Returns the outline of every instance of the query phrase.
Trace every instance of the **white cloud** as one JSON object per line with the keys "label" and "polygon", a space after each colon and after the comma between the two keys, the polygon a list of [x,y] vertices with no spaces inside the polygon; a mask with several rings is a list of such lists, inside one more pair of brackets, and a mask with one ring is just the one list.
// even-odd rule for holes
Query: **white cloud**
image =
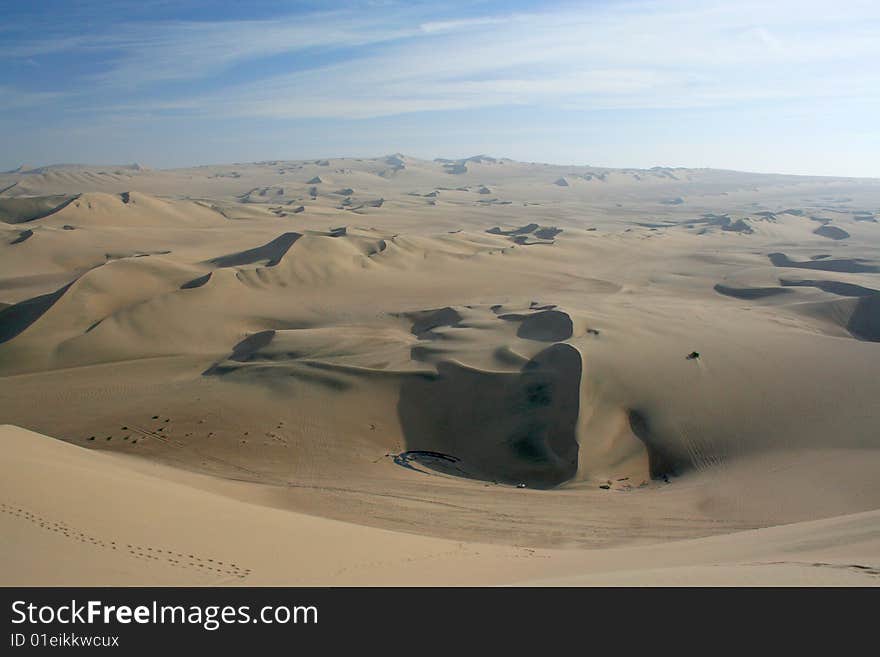
{"label": "white cloud", "polygon": [[699,3],[642,3],[594,9],[436,23],[425,37],[387,44],[355,59],[263,79],[198,97],[195,104],[208,113],[242,116],[360,118],[429,110],[461,109],[520,104],[543,104],[572,108],[665,108],[700,107],[768,100],[873,94],[879,73],[871,62],[880,61],[880,44],[868,19],[880,15],[880,9],[867,5],[845,17],[820,5],[778,3],[769,9],[763,4]]}
{"label": "white cloud", "polygon": [[[580,6],[540,12],[434,21],[415,10],[338,11],[274,20],[191,23],[182,22],[121,26],[110,35],[70,37],[15,47],[10,53],[22,57],[71,48],[107,51],[110,70],[84,83],[89,93],[114,95],[123,102],[102,104],[117,113],[127,106],[146,111],[171,111],[222,116],[321,117],[361,118],[424,111],[530,104],[572,108],[657,108],[702,107],[779,99],[877,96],[880,54],[880,4],[854,0],[843,5],[805,0],[754,1],[698,0],[671,3],[650,1]],[[160,101],[143,85],[179,80],[202,80],[235,66],[253,65],[252,81],[233,85],[220,83],[207,93],[163,89]],[[289,53],[295,70],[265,78],[259,68],[260,58]],[[319,56],[332,48],[343,61],[322,65]],[[80,94],[79,105],[91,102]]]}

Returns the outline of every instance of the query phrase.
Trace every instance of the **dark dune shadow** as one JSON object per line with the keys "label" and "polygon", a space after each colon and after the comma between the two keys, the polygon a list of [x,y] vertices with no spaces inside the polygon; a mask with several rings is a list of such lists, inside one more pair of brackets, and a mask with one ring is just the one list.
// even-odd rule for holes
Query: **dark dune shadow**
{"label": "dark dune shadow", "polygon": [[553,245],[555,242],[552,240],[546,241],[542,241],[531,239],[531,237],[527,235],[520,235],[511,237],[511,239],[515,244],[520,245]]}
{"label": "dark dune shadow", "polygon": [[563,232],[563,230],[555,227],[542,227],[534,232],[534,236],[538,238],[543,239],[550,240],[554,238],[559,234]]}
{"label": "dark dune shadow", "polygon": [[450,307],[443,307],[445,308],[435,309],[411,313],[407,313],[405,316],[413,321],[411,329],[411,333],[421,339],[434,339],[440,337],[439,335],[432,333],[433,329],[443,326],[452,327],[458,326],[462,320],[462,316],[454,309]]}
{"label": "dark dune shadow", "polygon": [[745,300],[754,300],[786,294],[791,292],[787,289],[776,287],[738,288],[730,287],[720,284],[716,284],[713,289],[717,292],[723,295]]}
{"label": "dark dune shadow", "polygon": [[487,233],[499,235],[512,236],[530,234],[539,229],[539,225],[535,223],[531,223],[518,228],[509,230],[503,230],[497,226],[487,230]]}
{"label": "dark dune shadow", "polygon": [[370,257],[377,255],[385,251],[387,247],[387,243],[384,239],[380,239],[377,243],[369,248],[366,253],[367,256]]}
{"label": "dark dune shadow", "polygon": [[329,371],[322,371],[311,369],[308,365],[279,368],[268,362],[273,359],[260,359],[267,362],[238,366],[226,363],[217,363],[203,373],[203,376],[213,376],[228,377],[232,380],[245,381],[249,383],[255,383],[282,391],[287,390],[286,386],[291,383],[304,383],[321,387],[334,392],[342,392],[351,388],[352,384],[344,378],[344,373]]}
{"label": "dark dune shadow", "polygon": [[11,224],[25,223],[50,216],[61,210],[74,201],[79,198],[79,193],[75,195],[61,195],[37,197],[9,198],[0,199],[0,221]]}
{"label": "dark dune shadow", "polygon": [[457,465],[460,460],[456,457],[436,452],[420,450],[410,450],[398,454],[394,456],[394,460],[395,464],[413,471],[428,474],[428,472],[416,465],[423,465],[433,470],[457,476],[461,476],[468,477],[468,474]]}
{"label": "dark dune shadow", "polygon": [[661,444],[651,427],[647,416],[639,410],[628,410],[628,418],[631,430],[645,446],[648,454],[650,475],[653,479],[664,478],[669,475],[675,475],[688,469],[691,464],[689,460],[675,456],[671,450]]}
{"label": "dark dune shadow", "polygon": [[862,340],[880,342],[880,292],[872,295],[861,297],[848,321],[846,328],[853,337]]}
{"label": "dark dune shadow", "polygon": [[19,244],[27,240],[33,236],[33,231],[28,229],[20,232],[18,237],[8,243],[11,245]]}
{"label": "dark dune shadow", "polygon": [[780,284],[787,287],[814,287],[836,295],[850,297],[862,297],[880,294],[880,291],[854,284],[835,281],[811,280],[794,280],[780,279]]}
{"label": "dark dune shadow", "polygon": [[[548,488],[561,484],[574,476],[577,470],[578,449],[576,426],[578,417],[581,373],[581,358],[576,349],[564,343],[550,346],[524,365],[520,372],[502,373],[471,369],[452,362],[440,362],[437,375],[408,375],[401,384],[398,412],[408,451],[428,452],[446,455],[453,459],[459,475],[485,480],[514,484],[524,483],[533,488]],[[445,467],[441,459],[421,463],[430,468]]]}
{"label": "dark dune shadow", "polygon": [[823,225],[813,231],[814,234],[834,240],[842,240],[850,237],[849,233],[842,229],[831,225]]}
{"label": "dark dune shadow", "polygon": [[570,316],[566,312],[555,310],[545,310],[530,314],[511,314],[499,315],[500,319],[522,322],[517,330],[517,336],[522,338],[539,341],[556,342],[570,338],[573,334],[573,324]]}
{"label": "dark dune shadow", "polygon": [[275,335],[275,330],[265,330],[253,334],[238,343],[233,347],[233,351],[228,359],[239,362],[247,362],[253,360],[258,351],[264,348],[270,344]]}
{"label": "dark dune shadow", "polygon": [[780,283],[784,286],[791,287],[814,287],[829,293],[847,297],[857,298],[858,300],[845,326],[846,330],[856,339],[876,342],[880,341],[880,291],[854,284],[835,281],[809,280],[796,281],[781,279]]}
{"label": "dark dune shadow", "polygon": [[[640,222],[635,222],[635,225],[642,227],[649,228],[667,228],[674,227],[680,225],[673,222],[671,223],[662,223]],[[689,224],[694,222],[685,222]]]}
{"label": "dark dune shadow", "polygon": [[35,322],[55,304],[75,281],[74,280],[54,292],[28,299],[7,307],[0,310],[0,343],[6,342],[14,338],[25,330]]}
{"label": "dark dune shadow", "polygon": [[[276,333],[274,330],[267,330],[254,333],[239,342],[234,346],[231,354],[224,360],[240,362],[249,362],[259,359],[258,352],[270,344]],[[235,366],[225,365],[222,360],[212,365],[202,373],[203,376],[222,375],[236,371],[240,368]]]}
{"label": "dark dune shadow", "polygon": [[735,221],[722,226],[722,231],[734,232],[746,234],[753,234],[753,229],[743,219],[739,219]]}
{"label": "dark dune shadow", "polygon": [[505,345],[497,348],[492,352],[496,360],[508,366],[522,366],[527,362],[527,358],[515,352],[509,347],[509,346]]}
{"label": "dark dune shadow", "polygon": [[215,258],[208,262],[220,268],[248,265],[265,261],[267,266],[271,267],[277,265],[293,244],[300,238],[301,234],[293,232],[288,232],[264,245],[247,250]]}
{"label": "dark dune shadow", "polygon": [[690,220],[684,223],[689,227],[693,227],[698,224],[720,227],[723,231],[747,234],[752,234],[754,229],[743,219],[732,220],[728,214],[718,215],[710,213],[705,213],[698,219]]}
{"label": "dark dune shadow", "polygon": [[795,268],[836,272],[847,273],[873,273],[880,272],[880,267],[869,264],[863,264],[865,261],[858,259],[829,259],[805,261],[800,262],[792,260],[782,253],[768,253],[768,257],[774,266],[784,268]]}
{"label": "dark dune shadow", "polygon": [[210,279],[213,273],[209,272],[209,273],[191,280],[182,284],[179,289],[192,289],[201,287],[207,283]]}

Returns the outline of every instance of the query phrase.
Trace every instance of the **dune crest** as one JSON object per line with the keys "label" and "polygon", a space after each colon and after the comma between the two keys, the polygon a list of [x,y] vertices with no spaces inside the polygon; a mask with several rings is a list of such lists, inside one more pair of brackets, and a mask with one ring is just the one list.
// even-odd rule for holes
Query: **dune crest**
{"label": "dune crest", "polygon": [[[46,583],[78,581],[140,583],[239,583],[486,582],[734,581],[740,576],[776,582],[868,583],[876,554],[859,546],[857,526],[872,528],[880,503],[877,417],[880,265],[880,182],[663,167],[644,169],[526,163],[484,155],[431,161],[397,153],[380,157],[269,161],[162,171],[138,166],[51,165],[0,174],[0,416],[24,429],[4,428],[3,514],[5,582],[43,567]],[[319,565],[312,574],[260,546],[276,544]],[[173,510],[168,531],[133,520],[162,513]],[[63,556],[78,569],[46,567],[45,555]],[[58,502],[54,509],[39,499],[48,481]],[[164,549],[161,561],[142,558],[147,545]],[[373,565],[373,550],[387,553],[390,566]],[[126,507],[105,496],[115,486]],[[113,555],[112,542],[134,546]]]}

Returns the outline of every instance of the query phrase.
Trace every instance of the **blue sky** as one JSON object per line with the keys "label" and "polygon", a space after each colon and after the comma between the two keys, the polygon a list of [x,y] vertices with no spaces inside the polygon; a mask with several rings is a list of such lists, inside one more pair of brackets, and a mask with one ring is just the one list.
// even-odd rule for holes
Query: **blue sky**
{"label": "blue sky", "polygon": [[155,167],[278,159],[379,155],[397,151],[421,157],[458,157],[484,153],[530,161],[611,166],[705,166],[760,171],[880,177],[880,3],[875,0],[798,1],[650,0],[559,2],[396,2],[392,1],[298,2],[179,0],[40,1],[5,3],[0,32],[0,169],[61,162],[110,163],[138,162]]}

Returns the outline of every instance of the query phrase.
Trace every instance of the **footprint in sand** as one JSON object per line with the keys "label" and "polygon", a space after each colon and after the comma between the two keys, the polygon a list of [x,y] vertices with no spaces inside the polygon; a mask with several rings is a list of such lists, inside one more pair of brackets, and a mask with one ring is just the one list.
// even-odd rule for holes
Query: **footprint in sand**
{"label": "footprint in sand", "polygon": [[[235,564],[205,557],[195,554],[178,552],[173,550],[150,546],[144,546],[133,544],[125,544],[124,548],[130,556],[140,559],[165,562],[174,566],[207,573],[213,573],[244,579],[252,573],[251,568],[244,568]],[[124,549],[116,541],[103,539],[78,530],[61,521],[54,521],[12,504],[0,503],[0,512],[29,523],[41,529],[53,532],[65,537],[100,549],[115,550]]]}

